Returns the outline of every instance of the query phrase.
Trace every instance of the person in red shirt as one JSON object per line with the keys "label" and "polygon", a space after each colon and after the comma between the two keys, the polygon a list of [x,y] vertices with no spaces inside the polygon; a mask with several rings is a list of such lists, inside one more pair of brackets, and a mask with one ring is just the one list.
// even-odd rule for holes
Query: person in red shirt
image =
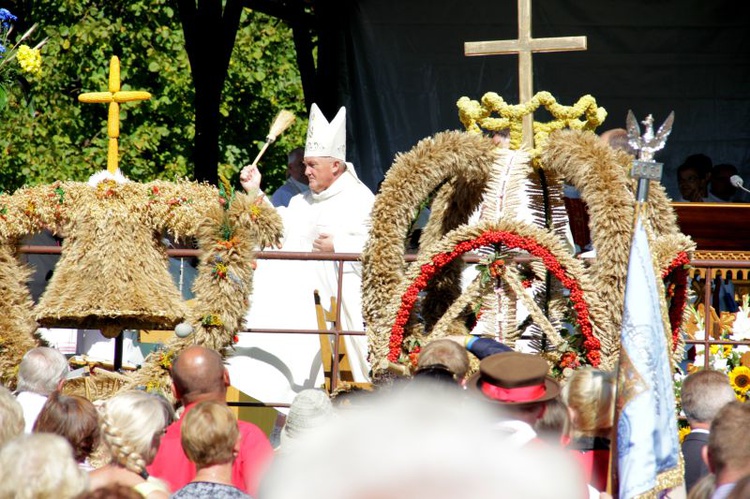
{"label": "person in red shirt", "polygon": [[[184,453],[181,443],[181,428],[185,417],[198,402],[209,401],[225,403],[227,388],[230,384],[228,373],[218,352],[201,346],[190,346],[181,352],[174,362],[171,373],[173,385],[173,394],[185,407],[180,419],[168,426],[154,461],[148,468],[149,475],[165,480],[173,493],[194,479],[196,472],[195,466]],[[259,483],[273,456],[273,449],[266,435],[256,425],[238,420],[241,442],[240,450],[232,469],[232,481],[235,486],[252,496],[256,496]]]}

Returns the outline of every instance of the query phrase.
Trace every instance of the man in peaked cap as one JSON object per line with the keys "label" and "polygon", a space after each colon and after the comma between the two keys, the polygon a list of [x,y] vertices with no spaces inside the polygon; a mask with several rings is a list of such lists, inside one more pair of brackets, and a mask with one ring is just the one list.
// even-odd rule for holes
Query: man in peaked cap
{"label": "man in peaked cap", "polygon": [[502,421],[498,425],[498,429],[508,433],[511,442],[520,446],[536,439],[536,433],[533,428],[535,422],[544,415],[547,401],[555,398],[560,392],[560,387],[557,381],[547,375],[548,363],[538,355],[526,354],[512,351],[495,354],[485,358],[480,363],[480,370],[467,383],[468,390],[481,400],[499,406]]}
{"label": "man in peaked cap", "polygon": [[[304,154],[305,174],[309,182],[310,191],[292,197],[287,208],[277,208],[285,224],[282,251],[360,253],[367,239],[370,213],[375,195],[358,179],[354,166],[346,161],[346,110],[342,107],[329,123],[316,104],[312,104]],[[319,290],[324,303],[337,294],[337,262],[263,261],[258,262],[254,280],[254,291],[245,323],[252,329],[316,329],[317,324],[312,291]],[[237,347],[241,351],[244,346],[261,349],[246,359],[230,359],[230,373],[235,363],[243,364],[262,375],[251,377],[264,380],[255,395],[248,387],[240,386],[240,375],[234,375],[240,389],[257,397],[263,393],[268,400],[290,402],[300,389],[318,387],[323,380],[319,357],[320,344],[317,335],[295,335],[253,334],[244,339],[241,334]],[[361,267],[359,263],[346,263],[344,267],[340,325],[342,330],[364,330],[361,309]],[[345,336],[347,352],[355,381],[366,381],[368,373],[366,339],[361,336]],[[250,193],[260,188],[261,175],[256,167],[243,167],[240,178],[243,188]],[[268,390],[268,377],[283,385],[282,390]]]}
{"label": "man in peaked cap", "polygon": [[557,465],[566,467],[566,486],[571,487],[570,491],[580,490],[580,497],[598,498],[611,496],[601,494],[595,489],[586,484],[580,466],[568,453],[547,444],[537,437],[534,424],[545,415],[547,402],[556,398],[560,393],[560,385],[556,380],[547,375],[549,367],[547,363],[541,356],[510,351],[487,356],[480,363],[480,370],[467,383],[467,390],[479,400],[498,408],[498,422],[495,427],[500,432],[507,435],[506,443],[512,448],[530,452],[535,462],[545,456],[556,456],[553,460]]}

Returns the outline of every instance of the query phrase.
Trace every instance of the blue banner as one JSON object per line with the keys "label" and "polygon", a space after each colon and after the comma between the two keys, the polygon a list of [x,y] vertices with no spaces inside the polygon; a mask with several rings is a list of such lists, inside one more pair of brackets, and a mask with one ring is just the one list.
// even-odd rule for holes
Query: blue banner
{"label": "blue banner", "polygon": [[652,259],[645,230],[639,219],[636,228],[630,255],[622,325],[620,359],[618,374],[617,462],[618,466],[619,499],[629,499],[643,496],[658,497],[683,483],[669,347],[666,337],[661,308],[663,301],[659,293]]}

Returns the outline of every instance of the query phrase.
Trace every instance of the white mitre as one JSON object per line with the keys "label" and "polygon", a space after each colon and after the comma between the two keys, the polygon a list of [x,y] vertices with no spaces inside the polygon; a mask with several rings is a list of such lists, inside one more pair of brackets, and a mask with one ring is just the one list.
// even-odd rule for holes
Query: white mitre
{"label": "white mitre", "polygon": [[311,109],[308,126],[304,157],[331,157],[342,161],[346,161],[346,108],[342,106],[330,124],[317,105],[313,103]]}

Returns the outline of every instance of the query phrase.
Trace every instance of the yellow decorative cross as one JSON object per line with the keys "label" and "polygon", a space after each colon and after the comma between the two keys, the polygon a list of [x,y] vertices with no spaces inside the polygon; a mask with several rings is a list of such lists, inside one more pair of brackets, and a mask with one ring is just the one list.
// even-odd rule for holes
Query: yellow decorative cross
{"label": "yellow decorative cross", "polygon": [[[518,0],[518,39],[512,40],[469,42],[465,42],[465,56],[495,55],[513,53],[517,53],[519,57],[519,104],[529,103],[533,96],[533,79],[532,52],[556,52],[578,50],[586,50],[587,40],[585,36],[549,38],[531,38],[531,0]],[[534,148],[533,139],[533,113],[523,117],[523,134],[525,145],[530,149]]]}
{"label": "yellow decorative cross", "polygon": [[109,140],[107,162],[107,170],[111,173],[115,173],[118,167],[119,110],[119,104],[125,102],[146,100],[151,98],[151,93],[143,91],[121,91],[120,72],[120,66],[118,56],[113,56],[110,61],[109,86],[109,91],[105,92],[92,92],[79,95],[78,100],[85,103],[109,103],[109,109],[107,127]]}

